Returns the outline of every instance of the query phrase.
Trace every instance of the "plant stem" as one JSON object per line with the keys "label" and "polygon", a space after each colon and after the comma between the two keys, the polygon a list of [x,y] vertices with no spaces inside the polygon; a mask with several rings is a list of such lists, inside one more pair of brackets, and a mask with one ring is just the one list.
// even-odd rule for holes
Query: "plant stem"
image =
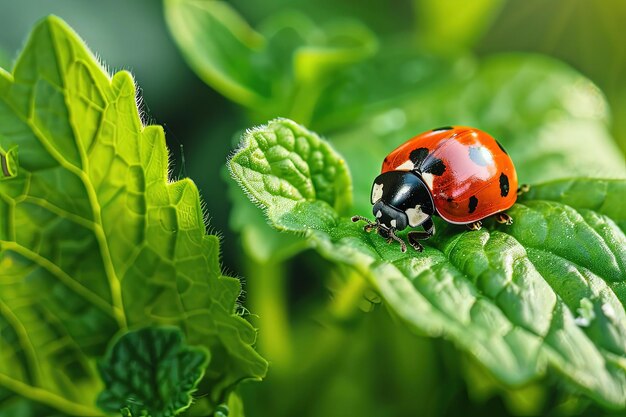
{"label": "plant stem", "polygon": [[274,368],[285,368],[290,366],[293,355],[292,345],[288,317],[285,286],[286,276],[283,264],[270,261],[263,263],[255,261],[252,257],[247,257],[246,268],[247,272],[248,294],[251,311],[262,319],[263,326],[260,330],[258,340],[259,351],[271,361]]}

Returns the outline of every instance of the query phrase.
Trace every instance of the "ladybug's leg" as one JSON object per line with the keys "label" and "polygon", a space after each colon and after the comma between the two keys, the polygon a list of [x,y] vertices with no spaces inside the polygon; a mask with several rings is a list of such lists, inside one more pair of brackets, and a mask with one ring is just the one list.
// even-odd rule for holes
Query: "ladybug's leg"
{"label": "ladybug's leg", "polygon": [[466,225],[469,230],[480,230],[482,227],[482,222],[480,221],[476,221],[472,223]]}
{"label": "ladybug's leg", "polygon": [[530,185],[526,184],[521,184],[517,191],[517,195],[519,196],[530,191]]}
{"label": "ladybug's leg", "polygon": [[401,250],[403,253],[407,250],[405,242],[402,239],[395,235],[395,231],[393,228],[388,231],[389,237],[387,240],[388,244],[389,243],[393,240],[397,241],[401,246]]}
{"label": "ladybug's leg", "polygon": [[429,238],[433,236],[435,232],[435,227],[432,219],[429,219],[421,225],[425,228],[425,231],[410,231],[407,235],[408,239],[410,244],[412,240],[424,240]]}
{"label": "ladybug's leg", "polygon": [[435,227],[432,219],[429,219],[421,225],[425,228],[425,231],[412,231],[407,234],[408,241],[411,246],[416,250],[420,252],[424,251],[423,250],[423,246],[418,241],[427,239],[434,235],[435,231]]}
{"label": "ladybug's leg", "polygon": [[501,224],[511,225],[513,224],[513,220],[508,214],[504,212],[502,212],[495,214],[494,217],[497,222]]}

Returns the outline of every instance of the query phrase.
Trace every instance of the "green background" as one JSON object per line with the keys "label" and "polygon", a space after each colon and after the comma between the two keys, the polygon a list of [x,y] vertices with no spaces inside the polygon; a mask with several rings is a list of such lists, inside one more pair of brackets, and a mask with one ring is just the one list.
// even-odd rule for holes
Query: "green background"
{"label": "green background", "polygon": [[[340,416],[344,415],[387,416],[422,415],[504,415],[509,414],[596,415],[604,413],[584,399],[563,393],[553,375],[528,386],[512,389],[501,386],[478,365],[446,341],[416,337],[390,317],[373,293],[353,300],[334,296],[336,286],[355,285],[332,276],[341,273],[309,250],[286,262],[275,260],[260,268],[249,252],[265,248],[243,248],[238,222],[230,218],[234,200],[242,196],[228,196],[224,163],[239,136],[258,116],[224,97],[201,81],[185,62],[166,27],[162,3],[153,0],[92,2],[31,0],[16,2],[3,1],[0,7],[0,65],[6,68],[36,21],[52,12],[67,21],[112,70],[130,69],[142,91],[144,116],[151,122],[164,125],[169,146],[175,161],[174,173],[190,177],[198,184],[209,214],[211,227],[222,233],[223,264],[227,273],[245,277],[245,287],[254,324],[261,329],[258,349],[272,364],[266,382],[246,385],[242,388],[248,416]],[[626,3],[618,0],[500,1],[476,1],[476,10],[462,13],[452,0],[437,9],[421,1],[249,1],[238,0],[231,3],[252,26],[289,6],[320,24],[339,18],[355,18],[373,31],[380,40],[410,39],[429,53],[451,60],[468,56],[489,57],[495,53],[525,51],[542,53],[562,60],[593,81],[606,97],[610,107],[611,130],[622,155],[626,147],[626,54],[622,25],[626,18]],[[446,30],[447,26],[465,26],[460,36]],[[332,137],[335,131],[331,128],[320,132]],[[454,102],[454,90],[443,99]]]}

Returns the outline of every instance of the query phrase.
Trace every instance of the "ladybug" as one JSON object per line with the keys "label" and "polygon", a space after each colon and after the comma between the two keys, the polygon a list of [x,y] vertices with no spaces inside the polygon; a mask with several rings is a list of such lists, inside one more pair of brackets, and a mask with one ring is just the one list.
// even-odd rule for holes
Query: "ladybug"
{"label": "ladybug", "polygon": [[375,223],[362,216],[352,216],[353,221],[367,221],[364,230],[368,232],[375,230],[390,243],[394,241],[400,243],[402,252],[406,252],[406,243],[395,234],[408,227],[422,226],[425,231],[410,231],[407,236],[409,244],[420,253],[424,248],[418,241],[430,238],[436,232],[432,216],[437,215],[448,223],[466,225],[471,230],[479,230],[482,225],[481,220],[493,215],[499,223],[510,225],[514,220],[504,212],[514,204],[518,194],[527,190],[527,185],[518,190],[517,175],[512,161],[502,146],[490,134],[474,128],[461,126],[447,126],[425,132],[409,140],[390,153],[383,161],[381,174],[374,180],[371,193]]}

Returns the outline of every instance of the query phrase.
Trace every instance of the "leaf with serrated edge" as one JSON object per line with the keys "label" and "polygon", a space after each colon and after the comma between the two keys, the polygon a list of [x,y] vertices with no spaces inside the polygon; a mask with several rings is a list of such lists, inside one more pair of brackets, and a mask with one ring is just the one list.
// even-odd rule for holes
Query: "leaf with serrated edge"
{"label": "leaf with serrated edge", "polygon": [[189,407],[194,393],[209,361],[209,352],[203,349],[186,345],[181,332],[178,328],[159,327],[148,327],[125,334],[111,346],[99,367],[106,388],[99,396],[98,403],[101,408],[110,412],[118,412],[127,407],[132,415],[142,416],[146,414],[155,417],[176,416]]}
{"label": "leaf with serrated edge", "polygon": [[[267,209],[269,218],[279,217],[285,213],[293,212],[301,201],[322,201],[331,206],[339,213],[347,213],[352,203],[351,178],[345,162],[332,148],[329,144],[322,140],[318,136],[287,119],[276,119],[263,126],[250,130],[245,134],[240,148],[230,160],[228,166],[232,175],[244,188],[253,202],[257,202]],[[245,184],[256,184],[260,186],[249,187]],[[288,229],[287,225],[280,225]]]}
{"label": "leaf with serrated edge", "polygon": [[[342,158],[316,135],[291,121],[277,120],[244,134],[241,147],[229,161],[230,171],[246,192],[255,198],[275,227],[301,233],[327,259],[354,267],[379,291],[391,309],[416,331],[433,336],[445,336],[474,356],[504,382],[513,385],[524,384],[544,374],[549,367],[558,371],[570,384],[609,407],[626,407],[626,324],[624,280],[626,268],[626,236],[607,214],[624,211],[624,201],[612,201],[619,206],[606,211],[601,202],[608,199],[606,181],[581,180],[598,194],[592,198],[570,198],[561,199],[555,190],[563,187],[556,182],[536,187],[533,196],[550,195],[548,199],[526,198],[509,211],[516,222],[511,227],[494,225],[474,232],[438,221],[438,233],[426,243],[424,253],[409,252],[402,254],[396,245],[389,245],[377,235],[365,233],[360,226],[339,215],[327,201],[311,198],[318,190],[309,190],[308,194],[288,193],[288,205],[273,191],[297,188],[291,181],[308,182],[297,174],[307,171],[308,167],[291,164],[300,157],[287,149],[274,149],[273,154],[283,156],[269,161],[256,138],[270,137],[279,145],[281,135],[303,137],[313,146],[326,148],[331,153],[326,159],[334,167]],[[578,327],[576,318],[583,299],[594,310],[595,318],[587,327]],[[327,193],[333,178],[326,178],[320,191]],[[577,180],[571,180],[565,188],[576,189]],[[624,188],[624,180],[618,180],[612,187]],[[265,178],[264,172],[277,178]],[[348,194],[350,184],[344,183]]]}
{"label": "leaf with serrated edge", "polygon": [[267,363],[251,348],[257,334],[250,324],[233,313],[240,290],[240,281],[220,275],[218,237],[206,234],[197,187],[189,179],[168,183],[168,160],[163,131],[159,126],[143,126],[138,113],[134,80],[125,70],[109,77],[76,34],[58,18],[48,17],[34,29],[11,75],[0,69],[0,150],[14,150],[16,175],[0,183],[0,385],[18,395],[75,416],[101,415],[93,406],[100,381],[88,359],[102,354],[111,336],[129,326],[164,323],[181,327],[189,344],[208,347],[215,359],[207,373],[212,401],[218,402],[238,380],[263,377]]}

